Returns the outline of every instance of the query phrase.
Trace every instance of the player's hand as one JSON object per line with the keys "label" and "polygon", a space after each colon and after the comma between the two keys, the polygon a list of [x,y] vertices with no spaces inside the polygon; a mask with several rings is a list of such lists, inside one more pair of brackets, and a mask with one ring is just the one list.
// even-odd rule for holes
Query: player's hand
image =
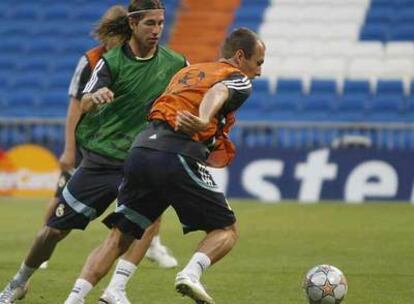
{"label": "player's hand", "polygon": [[104,87],[97,90],[97,91],[91,94],[91,98],[94,103],[96,104],[100,104],[109,103],[113,101],[114,97],[114,93],[106,87]]}
{"label": "player's hand", "polygon": [[75,164],[75,152],[73,151],[64,151],[61,156],[60,155],[59,162],[60,168],[62,172],[66,172],[71,170],[74,168]]}
{"label": "player's hand", "polygon": [[177,112],[175,131],[179,131],[191,136],[195,133],[205,130],[208,126],[209,125],[209,121],[205,121],[198,117],[187,111],[183,111],[181,112]]}

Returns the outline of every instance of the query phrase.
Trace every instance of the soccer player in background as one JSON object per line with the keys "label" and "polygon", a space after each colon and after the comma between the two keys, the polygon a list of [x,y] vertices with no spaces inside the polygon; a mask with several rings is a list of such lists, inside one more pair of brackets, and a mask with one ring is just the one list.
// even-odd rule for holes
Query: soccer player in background
{"label": "soccer player in background", "polygon": [[[195,64],[183,69],[174,76],[164,94],[155,101],[149,113],[150,122],[144,130],[137,135],[124,167],[124,177],[119,191],[117,209],[103,220],[111,230],[106,240],[90,254],[65,304],[73,304],[84,303],[85,296],[104,276],[111,267],[113,262],[127,249],[133,240],[141,238],[152,225],[170,205],[174,208],[183,227],[184,232],[199,230],[206,231],[206,236],[199,244],[193,256],[183,270],[176,275],[175,289],[199,303],[214,303],[200,282],[201,275],[208,267],[223,258],[234,246],[238,237],[235,216],[224,196],[218,189],[205,165],[220,167],[226,166],[235,154],[234,147],[227,137],[227,133],[234,122],[234,113],[245,101],[251,93],[251,79],[261,74],[261,67],[264,62],[265,46],[262,40],[253,32],[243,27],[232,32],[222,47],[222,58],[218,62]],[[109,95],[102,103],[115,104]]]}
{"label": "soccer player in background", "polygon": [[[76,147],[75,130],[81,116],[80,103],[82,92],[91,75],[94,68],[99,60],[105,52],[116,46],[123,44],[128,40],[130,33],[123,19],[127,14],[127,9],[120,5],[116,5],[108,9],[96,26],[93,33],[94,38],[102,44],[87,51],[80,59],[74,73],[69,89],[70,100],[66,122],[65,137],[65,145],[64,150],[59,160],[62,173],[58,181],[57,189],[54,198],[50,200],[45,220],[46,224],[52,214],[58,201],[58,197],[62,192],[74,170],[79,164],[81,160],[81,153]],[[158,234],[153,239],[145,257],[155,262],[162,268],[171,268],[177,266],[177,261],[171,254],[167,247],[162,244]]]}
{"label": "soccer player in background", "polygon": [[[101,57],[105,58],[98,61],[90,80],[84,90],[82,114],[76,128],[76,142],[82,153],[82,161],[60,196],[53,212],[47,223],[39,232],[29,253],[18,272],[0,295],[0,304],[12,303],[25,295],[28,280],[44,261],[49,259],[58,243],[68,235],[72,229],[85,229],[90,221],[101,215],[116,198],[121,180],[123,163],[133,140],[146,123],[146,116],[149,103],[157,98],[163,92],[172,76],[187,64],[183,56],[158,45],[164,24],[164,7],[160,0],[134,0],[129,4],[127,18],[121,18],[130,38],[125,44],[113,48]],[[111,283],[102,296],[101,303],[130,303],[125,294],[125,285],[150,245],[154,235],[158,233],[160,221],[156,221],[146,233],[142,240],[134,243],[118,264],[113,280],[120,293],[112,294]],[[97,105],[107,98],[114,99],[113,103],[105,105]]]}

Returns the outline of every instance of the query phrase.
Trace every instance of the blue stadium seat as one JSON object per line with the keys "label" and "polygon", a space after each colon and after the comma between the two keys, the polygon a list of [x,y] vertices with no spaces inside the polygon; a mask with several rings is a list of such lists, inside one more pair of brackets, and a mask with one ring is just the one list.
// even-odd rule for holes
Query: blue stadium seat
{"label": "blue stadium seat", "polygon": [[371,96],[370,86],[369,82],[366,80],[354,80],[346,79],[344,82],[343,95],[357,95],[361,97],[369,98],[370,94]]}
{"label": "blue stadium seat", "polygon": [[39,12],[43,9],[39,6],[31,5],[16,5],[11,8],[9,12],[8,17],[10,20],[24,20],[34,22],[38,19],[39,19]]}
{"label": "blue stadium seat", "polygon": [[47,75],[43,73],[18,73],[10,77],[9,88],[13,91],[24,91],[29,92],[32,94],[36,94],[43,88],[44,84],[44,77]]}
{"label": "blue stadium seat", "polygon": [[68,101],[67,92],[63,90],[59,89],[55,89],[53,90],[47,90],[43,92],[39,95],[39,104],[43,107],[47,108],[48,106],[55,105],[64,105],[66,106]]}
{"label": "blue stadium seat", "polygon": [[57,49],[59,44],[57,43],[61,43],[63,42],[58,42],[58,39],[40,37],[36,39],[32,39],[27,42],[27,50],[25,51],[31,55],[40,55],[51,54],[55,53]]}
{"label": "blue stadium seat", "polygon": [[406,24],[402,23],[404,24],[398,24],[390,28],[390,40],[397,41],[413,41],[414,39],[414,23],[412,24]]}
{"label": "blue stadium seat", "polygon": [[54,60],[50,62],[52,72],[71,74],[73,73],[75,69],[80,56],[81,55],[75,56],[77,55],[71,55],[67,56],[63,56],[58,58],[54,58]]}
{"label": "blue stadium seat", "polygon": [[414,8],[403,8],[405,9],[400,9],[397,14],[394,14],[393,22],[398,24],[403,24],[407,25],[412,24],[414,23]]}
{"label": "blue stadium seat", "polygon": [[303,96],[295,93],[277,93],[269,100],[265,107],[262,115],[268,120],[278,121],[301,120],[300,111],[302,106]]}
{"label": "blue stadium seat", "polygon": [[391,96],[402,97],[404,94],[403,82],[400,80],[379,80],[377,83],[377,87],[376,94],[380,96]]}
{"label": "blue stadium seat", "polygon": [[410,95],[407,100],[407,101],[404,113],[403,112],[404,120],[407,122],[412,123],[414,120],[414,95]]}
{"label": "blue stadium seat", "polygon": [[343,95],[338,101],[334,114],[333,118],[342,121],[362,121],[365,119],[366,115],[368,101],[367,96],[363,95],[353,94]]}
{"label": "blue stadium seat", "polygon": [[55,73],[53,74],[49,74],[47,78],[45,80],[45,85],[46,89],[49,89],[54,90],[58,89],[62,90],[66,92],[68,90],[70,83],[72,74],[68,73]]}
{"label": "blue stadium seat", "polygon": [[60,48],[60,53],[68,55],[69,54],[70,54],[76,58],[77,57],[81,55],[87,50],[96,45],[96,41],[95,43],[91,38],[78,38],[80,37],[71,39],[66,43],[61,45]]}
{"label": "blue stadium seat", "polygon": [[57,6],[55,1],[52,5],[45,6],[43,10],[42,11],[42,16],[43,20],[48,21],[60,21],[59,23],[61,24],[61,20],[66,20],[70,18],[72,8],[70,7],[72,6],[64,5],[63,3],[59,3]]}
{"label": "blue stadium seat", "polygon": [[388,24],[384,23],[367,23],[362,29],[360,33],[360,40],[386,41],[390,38],[388,32],[389,28]]}
{"label": "blue stadium seat", "polygon": [[304,98],[302,115],[301,116],[302,120],[321,121],[330,121],[335,120],[332,115],[336,102],[336,95],[326,95],[318,93],[314,93]]}
{"label": "blue stadium seat", "polygon": [[10,60],[10,57],[6,55],[4,56],[0,56],[0,72],[4,72],[11,73],[9,72],[16,68],[16,64],[14,61]]}
{"label": "blue stadium seat", "polygon": [[107,8],[107,6],[103,3],[98,3],[100,2],[89,5],[81,5],[83,6],[74,7],[74,10],[72,14],[72,19],[76,21],[76,20],[80,20],[87,21],[95,22],[100,19],[100,18]]}
{"label": "blue stadium seat", "polygon": [[303,91],[302,85],[302,81],[298,79],[279,78],[277,82],[277,85],[276,90],[277,94],[281,94],[285,93],[296,94],[297,96],[301,96]]}
{"label": "blue stadium seat", "polygon": [[376,8],[372,7],[367,13],[367,15],[365,21],[368,24],[374,23],[375,24],[385,24],[391,22],[395,15],[395,11],[392,9],[380,7]]}
{"label": "blue stadium seat", "polygon": [[46,73],[49,69],[49,61],[47,57],[41,57],[23,56],[19,61],[16,70],[18,70],[24,73],[35,73],[42,72]]}
{"label": "blue stadium seat", "polygon": [[372,99],[369,109],[367,118],[371,121],[379,121],[384,122],[397,121],[401,121],[403,117],[402,114],[403,114],[404,98],[401,96],[396,95],[392,96],[390,95],[386,96],[378,95]]}
{"label": "blue stadium seat", "polygon": [[311,94],[315,94],[334,97],[337,95],[337,88],[336,81],[334,80],[326,80],[312,79],[311,81],[310,90]]}
{"label": "blue stadium seat", "polygon": [[25,43],[20,37],[6,36],[1,38],[3,39],[2,40],[0,50],[0,55],[22,53],[24,52],[26,48]]}
{"label": "blue stadium seat", "polygon": [[271,90],[270,91],[270,86],[269,82],[267,78],[257,78],[252,81],[253,90],[254,94],[256,92],[265,92],[269,94]]}

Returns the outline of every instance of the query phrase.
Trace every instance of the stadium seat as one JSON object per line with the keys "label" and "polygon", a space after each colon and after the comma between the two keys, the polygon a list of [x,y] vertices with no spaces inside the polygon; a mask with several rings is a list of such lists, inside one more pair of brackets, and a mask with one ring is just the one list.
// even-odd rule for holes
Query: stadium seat
{"label": "stadium seat", "polygon": [[388,25],[384,23],[367,23],[362,29],[360,33],[360,39],[363,40],[383,41],[384,42],[388,40],[389,38],[388,29]]}
{"label": "stadium seat", "polygon": [[379,59],[365,58],[356,58],[351,60],[349,65],[349,69],[347,72],[347,77],[355,79],[376,79],[382,74],[383,70],[383,61]]}
{"label": "stadium seat", "polygon": [[302,106],[302,102],[304,97],[302,95],[298,95],[294,93],[278,93],[273,96],[267,103],[262,115],[266,120],[275,121],[297,121],[301,120],[300,113],[300,109]]}
{"label": "stadium seat", "polygon": [[403,97],[404,93],[404,89],[403,82],[400,80],[378,80],[377,85],[376,91],[376,95],[381,96],[393,96],[398,98],[399,97]]}
{"label": "stadium seat", "polygon": [[263,92],[269,94],[270,94],[271,90],[269,82],[270,81],[266,78],[258,78],[252,81],[253,91],[254,93],[259,92]]}
{"label": "stadium seat", "polygon": [[303,103],[301,120],[322,121],[329,121],[334,120],[333,115],[332,117],[332,112],[335,106],[336,100],[336,95],[328,95],[317,93],[312,93],[305,97]]}
{"label": "stadium seat", "polygon": [[343,95],[353,96],[357,95],[363,98],[365,98],[369,99],[371,95],[370,83],[366,80],[356,80],[346,79],[344,82],[343,91]]}
{"label": "stadium seat", "polygon": [[390,22],[392,22],[391,21],[395,15],[395,13],[394,9],[384,8],[381,7],[377,8],[373,8],[369,10],[366,16],[365,22],[368,24],[376,24],[381,23],[386,24]]}
{"label": "stadium seat", "polygon": [[397,41],[413,41],[414,39],[414,24],[407,24],[401,23],[403,24],[398,24],[390,28],[390,40]]}
{"label": "stadium seat", "polygon": [[303,56],[293,57],[288,56],[285,60],[281,61],[278,68],[275,67],[275,75],[279,78],[287,78],[298,77],[299,74],[304,78],[309,78],[313,70],[314,60],[310,57]]}
{"label": "stadium seat", "polygon": [[397,122],[402,120],[403,116],[403,112],[404,100],[403,96],[393,95],[378,95],[372,99],[367,116],[368,120],[373,121],[390,122],[392,121]]}
{"label": "stadium seat", "polygon": [[39,13],[41,9],[42,8],[32,5],[17,5],[13,7],[9,10],[8,17],[11,20],[23,20],[35,22],[39,17]]}
{"label": "stadium seat", "polygon": [[36,73],[32,72],[30,73],[20,73],[11,75],[9,83],[9,89],[13,91],[24,91],[29,92],[35,95],[43,88],[45,74],[40,72]]}
{"label": "stadium seat", "polygon": [[25,73],[33,73],[31,72],[37,73],[42,72],[46,73],[48,71],[49,67],[49,62],[47,58],[45,57],[36,57],[32,56],[34,57],[22,57],[18,63],[17,70],[21,71]]}
{"label": "stadium seat", "polygon": [[32,39],[26,44],[27,48],[26,52],[29,54],[33,55],[37,55],[54,54],[58,48],[59,44],[63,43],[58,41],[55,37],[51,38],[42,38],[44,37],[37,39]]}
{"label": "stadium seat", "polygon": [[346,59],[339,57],[321,57],[314,61],[312,68],[311,76],[319,78],[329,78],[333,79],[337,81],[341,81],[344,77],[346,70]]}
{"label": "stadium seat", "polygon": [[61,24],[60,20],[67,20],[70,18],[71,14],[71,6],[65,5],[62,3],[60,3],[56,5],[56,1],[51,5],[49,5],[43,8],[41,16],[42,18],[45,22],[56,21],[56,23]]}
{"label": "stadium seat", "polygon": [[337,94],[337,84],[334,80],[320,79],[313,79],[311,80],[310,89],[310,94],[316,95],[321,95],[331,97],[335,97]]}
{"label": "stadium seat", "polygon": [[357,121],[362,122],[366,118],[367,104],[368,101],[366,96],[353,94],[351,95],[343,95],[338,101],[333,117],[340,121]]}
{"label": "stadium seat", "polygon": [[278,94],[282,94],[286,93],[298,96],[301,96],[303,92],[303,85],[301,80],[299,79],[278,78],[276,88],[276,93]]}
{"label": "stadium seat", "polygon": [[414,58],[414,43],[412,42],[393,42],[391,43],[387,43],[385,46],[385,57],[388,59],[399,59]]}
{"label": "stadium seat", "polygon": [[60,90],[66,91],[68,90],[72,75],[69,73],[53,73],[55,74],[50,74],[48,75],[50,76],[45,79],[45,88],[48,89],[55,90],[59,89]]}

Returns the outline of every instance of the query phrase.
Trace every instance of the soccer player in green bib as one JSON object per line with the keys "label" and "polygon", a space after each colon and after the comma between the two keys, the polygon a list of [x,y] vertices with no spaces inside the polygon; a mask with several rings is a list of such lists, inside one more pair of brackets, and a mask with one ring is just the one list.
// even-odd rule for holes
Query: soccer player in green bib
{"label": "soccer player in green bib", "polygon": [[[125,20],[129,25],[130,38],[126,43],[107,52],[97,64],[83,92],[81,107],[83,114],[76,131],[76,141],[82,152],[82,162],[64,189],[53,213],[44,227],[39,231],[29,252],[17,273],[0,295],[0,304],[13,303],[25,295],[29,279],[42,263],[50,258],[57,244],[62,240],[74,229],[85,229],[91,221],[100,216],[116,198],[122,178],[123,164],[133,140],[146,124],[147,111],[155,99],[164,91],[173,75],[187,64],[183,56],[158,44],[164,25],[164,7],[160,0],[132,0],[128,8],[128,14]],[[130,249],[124,256],[118,271],[128,279],[135,270],[137,264],[142,259],[154,236],[159,230],[159,221],[151,226],[141,240],[131,245]],[[104,293],[99,303],[130,304],[125,294],[114,297]],[[75,293],[66,303],[83,303],[84,295]],[[83,291],[93,288],[88,281],[77,280]],[[136,215],[128,213],[127,217]]]}

